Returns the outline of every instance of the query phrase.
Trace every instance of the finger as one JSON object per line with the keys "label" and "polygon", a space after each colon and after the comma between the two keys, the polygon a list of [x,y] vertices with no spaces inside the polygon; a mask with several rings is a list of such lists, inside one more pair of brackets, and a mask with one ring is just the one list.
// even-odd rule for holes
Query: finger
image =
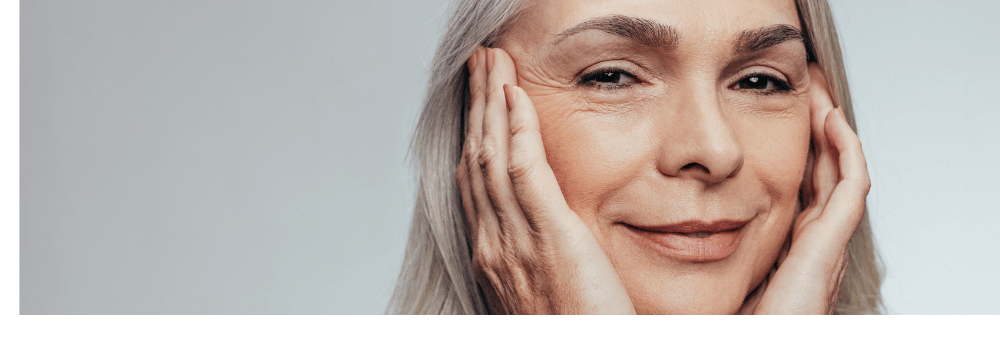
{"label": "finger", "polygon": [[[811,215],[815,220],[797,220],[796,231],[797,237],[768,286],[769,294],[763,297],[757,311],[768,313],[828,313],[835,310],[837,295],[846,266],[846,252],[847,246],[864,213],[865,197],[870,187],[866,164],[857,136],[847,123],[842,110],[838,108],[830,111],[825,117],[822,132],[828,143],[821,157],[833,157],[835,169],[817,167],[815,180],[821,179],[825,182],[832,178],[837,179],[824,203],[812,205],[803,215]],[[815,187],[824,188],[831,185],[823,184]]]}
{"label": "finger", "polygon": [[[839,153],[837,149],[829,144],[830,140],[826,130],[827,121],[837,118],[836,114],[841,109],[837,108],[829,111],[823,119],[824,123],[823,127],[818,131],[813,131],[825,140],[822,148],[816,147],[819,150],[811,172],[812,179],[811,180],[813,188],[811,202],[796,221],[796,227],[808,225],[815,220],[821,215],[838,183],[840,178],[840,173],[838,167],[838,157]],[[796,230],[797,233],[801,233],[801,230]],[[794,239],[799,238],[795,235]]]}
{"label": "finger", "polygon": [[[479,48],[469,57],[470,80],[469,85],[471,94],[466,141],[463,151],[463,161],[467,168],[469,192],[474,216],[468,220],[477,222],[469,229],[476,229],[471,232],[474,251],[480,254],[494,254],[496,250],[497,233],[498,229],[497,221],[484,184],[484,176],[479,165],[479,161],[482,141],[483,121],[486,102],[486,85],[487,81],[485,49]],[[494,259],[491,255],[483,258],[488,261]]]}
{"label": "finger", "polygon": [[815,194],[815,207],[821,207],[825,206],[839,179],[839,173],[837,161],[838,153],[836,149],[830,146],[829,141],[829,135],[826,135],[825,128],[826,122],[831,118],[835,118],[834,114],[838,109],[833,109],[822,119],[825,126],[821,128],[821,132],[826,142],[818,153],[813,173],[813,182]]}
{"label": "finger", "polygon": [[[860,221],[864,211],[866,197],[870,189],[870,180],[860,141],[857,135],[850,127],[843,113],[838,109],[836,115],[830,117],[826,124],[827,133],[832,145],[839,154],[839,171],[841,179],[833,193],[823,212],[823,220],[831,224],[835,223],[843,226],[844,230],[852,233]],[[843,245],[846,245],[851,235],[844,237]]]}
{"label": "finger", "polygon": [[825,122],[830,113],[835,109],[822,70],[815,63],[810,65],[810,74],[811,82],[810,105],[811,127],[813,135],[813,143],[815,154],[815,164],[812,174],[813,196],[811,205],[820,207],[824,206],[835,186],[838,179],[836,160],[836,156],[831,153],[831,148],[825,130]]}
{"label": "finger", "polygon": [[[470,177],[468,167],[465,158],[463,157],[456,169],[456,181],[459,187],[463,210],[468,227],[470,232],[476,232],[478,228],[477,225],[478,222],[475,209],[475,203],[470,184]],[[471,237],[473,246],[475,246],[475,235],[470,235]]]}
{"label": "finger", "polygon": [[527,224],[519,206],[508,173],[509,142],[508,115],[504,86],[516,84],[516,76],[514,62],[506,52],[501,49],[487,49],[487,64],[488,70],[486,94],[487,98],[483,123],[483,142],[480,157],[480,162],[486,181],[486,190],[497,216],[501,229],[501,240],[509,247],[518,248],[513,250],[516,254],[526,254],[532,250],[529,237],[509,233],[527,232]]}
{"label": "finger", "polygon": [[841,109],[837,108],[828,116],[824,130],[831,144],[829,152],[838,155],[837,161],[838,167],[835,173],[839,180],[829,196],[829,200],[821,207],[813,207],[814,220],[803,225],[815,225],[818,229],[809,230],[808,237],[802,237],[797,245],[810,248],[811,253],[821,260],[833,261],[842,254],[848,243],[864,212],[866,196],[870,187],[866,164],[858,137],[848,125]]}
{"label": "finger", "polygon": [[474,139],[477,141],[481,139],[482,131],[482,120],[485,107],[486,97],[485,93],[487,80],[486,77],[485,49],[479,46],[469,58],[467,64],[469,69],[470,75],[469,85],[470,89],[470,106],[468,116],[466,131],[466,140]]}
{"label": "finger", "polygon": [[508,103],[511,109],[510,116],[510,155],[509,174],[521,208],[530,225],[535,228],[548,224],[544,218],[559,218],[569,211],[555,176],[547,161],[540,131],[538,116],[530,99],[522,88],[515,86],[507,87]]}

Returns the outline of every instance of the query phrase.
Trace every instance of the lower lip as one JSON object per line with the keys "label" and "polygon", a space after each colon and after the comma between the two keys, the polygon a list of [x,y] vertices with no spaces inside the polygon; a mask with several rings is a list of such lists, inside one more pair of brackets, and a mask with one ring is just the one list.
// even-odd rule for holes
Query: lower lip
{"label": "lower lip", "polygon": [[702,238],[693,237],[678,233],[666,233],[647,231],[628,225],[622,225],[645,245],[678,260],[694,262],[707,262],[721,260],[731,255],[737,249],[741,231],[745,225],[733,230],[712,233]]}

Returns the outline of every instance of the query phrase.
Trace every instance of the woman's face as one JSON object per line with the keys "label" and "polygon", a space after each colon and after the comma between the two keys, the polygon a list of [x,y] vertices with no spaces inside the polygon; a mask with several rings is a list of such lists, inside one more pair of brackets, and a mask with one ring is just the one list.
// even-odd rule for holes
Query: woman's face
{"label": "woman's face", "polygon": [[809,97],[809,66],[796,8],[792,0],[606,1],[538,0],[513,24],[499,43],[515,60],[519,84],[531,97],[537,111],[548,160],[570,207],[588,224],[615,267],[639,313],[734,313],[769,272],[783,245],[797,211],[798,196],[810,148]]}

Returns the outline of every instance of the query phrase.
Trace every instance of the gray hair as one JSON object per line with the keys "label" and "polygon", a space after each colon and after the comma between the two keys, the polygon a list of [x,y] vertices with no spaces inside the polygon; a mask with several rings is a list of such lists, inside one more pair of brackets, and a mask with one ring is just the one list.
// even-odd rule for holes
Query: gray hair
{"label": "gray hair", "polygon": [[[394,314],[486,314],[487,307],[473,274],[470,244],[459,191],[454,174],[460,159],[463,141],[469,73],[464,65],[476,46],[490,46],[527,6],[527,0],[460,0],[452,5],[452,16],[433,60],[430,81],[411,147],[413,165],[418,175],[416,202],[403,265],[387,311]],[[867,211],[848,246],[849,262],[841,288],[836,313],[841,314],[877,314],[883,311],[880,289],[883,269],[876,253]],[[839,41],[829,6],[825,0],[796,0],[801,22],[808,36],[807,45],[826,76],[835,104],[841,106],[852,129],[856,127]]]}

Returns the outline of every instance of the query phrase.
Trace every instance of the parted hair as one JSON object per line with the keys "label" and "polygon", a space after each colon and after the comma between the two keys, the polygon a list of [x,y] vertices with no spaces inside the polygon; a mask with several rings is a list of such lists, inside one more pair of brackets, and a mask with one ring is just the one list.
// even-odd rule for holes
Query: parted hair
{"label": "parted hair", "polygon": [[[469,73],[466,67],[466,60],[477,46],[490,47],[528,5],[528,0],[459,0],[451,5],[451,16],[442,40],[433,59],[428,86],[416,129],[412,139],[410,159],[417,175],[416,201],[403,264],[387,310],[391,314],[487,314],[488,310],[472,269],[472,252],[455,171],[462,153],[469,86]],[[825,0],[795,0],[811,60],[815,60],[823,71],[835,104],[841,107],[852,129],[857,131],[840,44],[830,9]],[[837,314],[880,314],[884,311],[880,291],[883,269],[874,246],[867,208],[848,246],[849,261],[836,308]]]}

